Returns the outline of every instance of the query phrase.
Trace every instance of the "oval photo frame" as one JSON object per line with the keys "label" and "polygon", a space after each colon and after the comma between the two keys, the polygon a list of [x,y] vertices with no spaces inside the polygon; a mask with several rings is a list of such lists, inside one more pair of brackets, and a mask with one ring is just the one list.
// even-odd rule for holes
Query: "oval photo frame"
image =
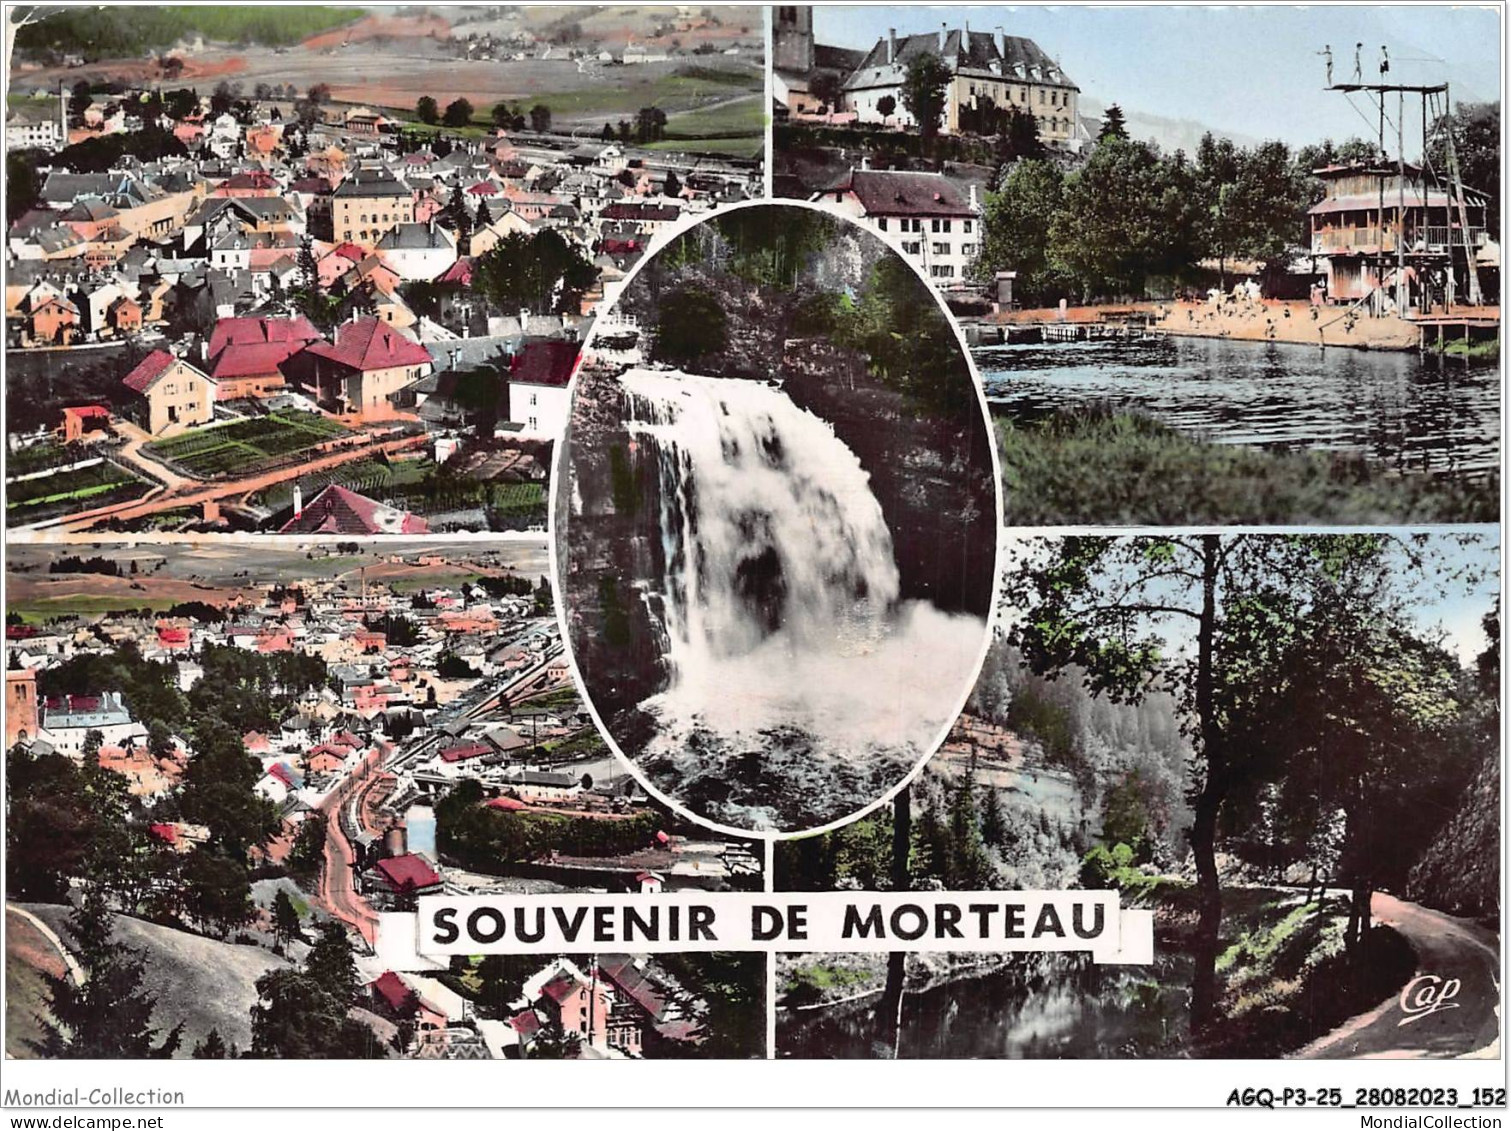
{"label": "oval photo frame", "polygon": [[[568,386],[568,426],[553,455],[548,542],[556,607],[566,658],[593,721],[611,750],[645,791],[682,817],[726,835],[775,841],[825,833],[871,814],[913,781],[947,738],[974,688],[989,649],[998,595],[1002,496],[1000,465],[982,384],[963,334],[942,299],[894,240],[821,203],[761,200],[723,207],[678,221],[634,267],[593,323]],[[833,780],[849,767],[834,748],[831,722],[874,729],[867,708],[881,712],[881,725],[914,726],[906,758],[864,746],[861,757],[884,782],[839,805],[787,808],[824,817],[788,828],[735,786],[708,813],[708,800],[728,784],[722,776],[692,774],[696,797],[667,787],[666,761],[678,756],[755,765],[768,755],[772,732],[790,747],[786,764],[801,776],[816,765]],[[901,432],[957,425],[967,442],[964,472],[945,445],[916,449],[939,476],[959,479],[954,509],[913,505],[894,579],[875,544],[877,511],[889,536],[905,506],[896,477],[880,488],[887,502],[859,497],[885,468],[886,435],[852,453],[840,437],[858,438],[860,425],[836,399],[838,390],[807,371],[827,362],[848,376],[846,396],[891,406]],[[741,242],[735,258],[755,292],[734,314],[744,335],[757,340],[753,358],[728,352],[714,307],[695,294],[708,278],[668,294],[677,315],[655,341],[658,369],[644,365],[653,339],[623,307],[647,305],[639,295],[666,282],[645,272],[670,253],[687,258],[692,240],[707,225],[703,243]],[[693,695],[675,665],[711,658],[720,678],[768,680],[773,658],[789,658],[785,671],[808,677],[837,657],[822,650],[839,642],[838,663],[895,677],[871,703],[852,704],[846,694],[812,705],[800,726],[786,727],[761,711],[784,706],[782,688],[767,686],[754,709],[706,684]],[[761,317],[761,281],[813,272],[815,278],[841,286],[795,318],[820,333],[760,342],[770,319]],[[586,526],[577,458],[590,451],[585,434],[632,428],[637,436],[597,459],[586,478],[610,482],[613,499],[593,516],[598,564],[590,581],[570,572],[586,555],[572,525]],[[894,369],[853,345],[866,340],[853,325],[881,312],[932,331],[912,341],[883,322],[888,341],[909,362],[940,360],[943,345],[955,385],[908,386],[913,368]],[[942,651],[952,664],[923,724],[898,719],[914,704],[896,702],[904,671],[936,661]],[[718,580],[695,618],[676,613],[694,607],[665,564],[694,557],[694,540],[700,562],[713,555],[725,569],[680,572],[696,589],[711,572]],[[620,574],[603,559],[628,534],[642,564],[653,561],[662,573],[659,592],[646,568],[618,595]],[[638,650],[637,665],[594,694],[606,639]],[[586,401],[608,381],[634,400],[633,422]],[[696,490],[696,469],[738,496],[709,519],[689,512],[722,493]],[[780,534],[801,530],[805,520],[813,536],[802,543],[819,564],[794,562]],[[636,513],[647,499],[658,506],[659,559]],[[939,552],[952,513],[970,545],[954,557]],[[822,332],[839,310],[846,321],[842,348]],[[762,212],[793,212],[784,223],[763,218],[775,248],[761,247]],[[632,711],[640,755],[625,749],[625,711]],[[642,444],[657,456],[656,485],[649,493]],[[800,373],[807,406],[792,407],[787,386]],[[812,490],[815,469],[842,483],[840,491]],[[708,710],[734,721],[737,735],[706,724]],[[723,346],[702,358],[685,356],[705,339]],[[664,482],[674,484],[681,509],[665,506]],[[762,749],[728,749],[755,733]],[[809,248],[801,263],[781,261],[795,247]],[[940,418],[916,411],[937,399]],[[715,353],[720,373],[687,372],[708,367]],[[649,756],[663,767],[658,776],[641,762]],[[666,355],[676,353],[688,366],[670,367]],[[651,635],[659,639],[659,655],[644,648]],[[772,476],[789,481],[762,494]],[[791,572],[814,584],[791,586]],[[930,489],[910,479],[910,495]],[[783,782],[785,795],[807,783]],[[749,812],[749,824],[726,818]],[[731,629],[739,639],[722,648]]]}

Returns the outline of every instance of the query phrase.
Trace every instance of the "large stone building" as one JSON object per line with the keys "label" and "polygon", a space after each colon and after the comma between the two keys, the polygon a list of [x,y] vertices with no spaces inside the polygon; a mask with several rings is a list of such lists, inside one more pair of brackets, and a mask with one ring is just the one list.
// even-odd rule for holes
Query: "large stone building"
{"label": "large stone building", "polygon": [[[1076,138],[1079,88],[1033,40],[1004,34],[1000,28],[990,32],[942,27],[935,33],[898,37],[893,29],[876,43],[843,85],[844,106],[856,113],[859,122],[886,123],[917,127],[904,105],[903,87],[910,63],[928,54],[941,60],[950,73],[940,131],[947,133],[968,131],[983,112],[1012,106],[1033,114],[1043,143],[1066,146]],[[894,101],[892,112],[884,116],[879,103],[888,96]]]}
{"label": "large stone building", "polygon": [[402,224],[412,224],[415,220],[415,204],[412,191],[401,179],[384,169],[357,169],[335,190],[332,200],[332,217],[334,238],[337,243],[350,242],[371,250],[390,231]]}

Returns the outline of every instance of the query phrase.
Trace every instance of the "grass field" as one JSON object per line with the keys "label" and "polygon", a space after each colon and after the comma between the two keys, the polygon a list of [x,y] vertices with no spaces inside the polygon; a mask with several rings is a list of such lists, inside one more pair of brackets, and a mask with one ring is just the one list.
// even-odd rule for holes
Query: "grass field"
{"label": "grass field", "polygon": [[124,609],[148,609],[156,613],[165,611],[178,602],[171,599],[132,595],[99,596],[76,595],[54,598],[38,598],[13,602],[7,605],[7,614],[16,614],[27,624],[41,624],[58,617],[92,616]]}
{"label": "grass field", "polygon": [[171,438],[146,445],[145,451],[156,458],[169,462],[196,478],[209,479],[250,472],[290,454],[313,447],[347,432],[346,427],[325,418],[305,413],[275,413],[268,416],[242,420],[229,424],[194,429]]}
{"label": "grass field", "polygon": [[760,96],[753,95],[733,102],[725,102],[711,106],[668,115],[667,132],[673,139],[686,137],[703,138],[758,135],[764,133],[765,117]]}
{"label": "grass field", "polygon": [[1415,474],[1396,475],[1363,459],[1308,452],[1279,452],[1203,442],[1139,415],[1090,411],[1056,414],[1028,428],[998,420],[1006,520],[1010,525],[1351,524],[1494,521],[1498,513],[1499,477],[1470,480]]}

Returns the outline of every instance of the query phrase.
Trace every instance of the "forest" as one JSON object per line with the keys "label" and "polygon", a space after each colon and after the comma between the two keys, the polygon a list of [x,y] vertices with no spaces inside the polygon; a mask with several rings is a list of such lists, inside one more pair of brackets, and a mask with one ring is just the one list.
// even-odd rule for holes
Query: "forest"
{"label": "forest", "polygon": [[[1372,893],[1389,892],[1453,914],[1498,923],[1498,612],[1484,596],[1484,649],[1466,664],[1416,612],[1421,604],[1485,590],[1495,579],[1494,549],[1479,535],[1398,537],[1374,535],[1258,535],[1037,539],[1021,548],[1007,574],[999,634],[967,709],[967,718],[996,724],[1025,743],[1026,759],[1007,789],[986,786],[974,760],[938,758],[892,805],[842,830],[778,845],[775,880],[779,889],[999,889],[1069,886],[1120,889],[1125,901],[1155,908],[1157,951],[1179,954],[1190,979],[1180,1049],[1187,1055],[1247,1055],[1291,1050],[1389,993],[1412,969],[1407,945],[1388,928],[1370,925]],[[875,1011],[884,1047],[896,1047],[905,965],[895,955]],[[1061,811],[1031,802],[1023,779],[1049,771],[1071,778],[1080,804]],[[797,972],[790,989],[849,975],[821,965]],[[1337,987],[1324,1005],[1308,985]]]}

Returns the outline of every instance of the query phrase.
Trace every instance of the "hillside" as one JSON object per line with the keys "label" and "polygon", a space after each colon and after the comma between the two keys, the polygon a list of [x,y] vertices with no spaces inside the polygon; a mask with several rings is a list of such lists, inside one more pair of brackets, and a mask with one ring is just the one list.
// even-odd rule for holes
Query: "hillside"
{"label": "hillside", "polygon": [[1410,874],[1406,895],[1411,899],[1458,916],[1497,919],[1500,884],[1499,862],[1501,857],[1499,840],[1500,784],[1499,750],[1492,750],[1461,802],[1459,810],[1439,833]]}
{"label": "hillside", "polygon": [[135,57],[168,49],[183,40],[198,37],[217,42],[274,47],[291,45],[318,33],[349,23],[359,14],[356,9],[325,6],[274,7],[201,5],[169,5],[149,7],[96,7],[56,8],[18,29],[14,40],[20,58],[42,59],[51,54],[78,54],[89,60]]}
{"label": "hillside", "polygon": [[[246,1050],[251,1042],[250,1009],[257,999],[254,981],[267,971],[288,963],[258,947],[225,943],[125,916],[116,916],[116,938],[119,944],[144,951],[146,989],[157,1004],[152,1021],[162,1034],[182,1020],[184,1027],[180,1056],[186,1056],[214,1027],[228,1044]],[[68,942],[67,921],[70,909],[61,905],[33,904],[25,906]]]}

